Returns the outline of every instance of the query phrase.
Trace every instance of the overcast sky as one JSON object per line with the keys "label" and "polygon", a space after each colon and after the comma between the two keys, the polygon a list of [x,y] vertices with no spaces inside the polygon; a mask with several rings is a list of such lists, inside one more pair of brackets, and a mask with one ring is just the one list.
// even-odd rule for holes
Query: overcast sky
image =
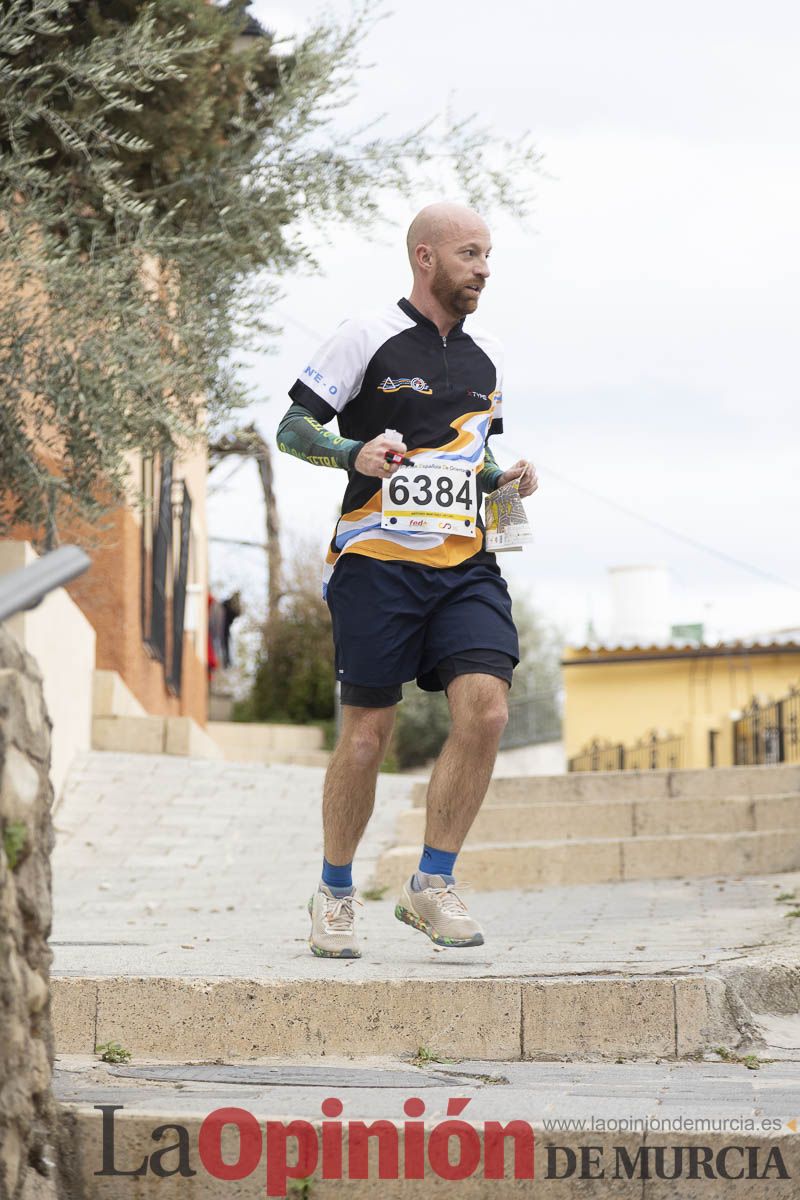
{"label": "overcast sky", "polygon": [[[525,229],[509,218],[493,221],[493,272],[475,319],[505,342],[504,437],[491,443],[501,465],[528,456],[540,471],[540,490],[526,503],[536,544],[497,558],[511,584],[580,643],[590,615],[601,635],[610,630],[608,567],[652,562],[670,568],[672,622],[704,621],[710,639],[800,625],[798,369],[800,161],[800,7],[775,0],[752,3],[677,0],[658,7],[631,0],[560,0],[442,5],[405,0],[369,36],[357,102],[340,119],[348,128],[368,114],[386,110],[390,131],[411,127],[453,101],[505,136],[529,129],[545,157],[533,221]],[[334,228],[319,254],[323,274],[285,279],[278,314],[285,328],[275,352],[258,356],[247,374],[256,422],[270,440],[289,402],[286,391],[318,341],[354,312],[395,300],[411,289],[403,236],[414,209],[439,196],[423,192],[376,245],[352,229]],[[307,533],[323,548],[330,537],[345,483],[345,473],[303,464],[276,451],[276,472],[285,543]],[[210,501],[211,535],[264,540],[256,471],[242,468]],[[251,597],[264,590],[265,565],[259,552],[212,543],[212,581],[224,593],[238,585]],[[250,9],[263,25],[285,34],[305,31],[320,10],[316,3],[255,0]],[[793,589],[748,573],[609,506],[602,498],[790,582]],[[210,476],[216,488],[232,470],[231,461]]]}

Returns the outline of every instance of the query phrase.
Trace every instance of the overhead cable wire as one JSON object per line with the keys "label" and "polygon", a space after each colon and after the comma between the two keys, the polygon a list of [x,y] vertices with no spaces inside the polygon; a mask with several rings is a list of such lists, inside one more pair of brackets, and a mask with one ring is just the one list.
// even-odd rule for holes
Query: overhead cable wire
{"label": "overhead cable wire", "polygon": [[[800,593],[800,585],[738,558],[689,536],[653,518],[631,509],[611,498],[575,482],[549,467],[539,464],[543,471],[559,481],[624,514],[681,542],[749,573]],[[282,310],[278,310],[278,315],[282,316],[304,332],[316,338],[320,342],[324,340],[323,335],[292,315]],[[513,455],[522,458],[526,456],[500,436],[497,440]]]}
{"label": "overhead cable wire", "polygon": [[[562,483],[590,497],[679,541],[729,564],[789,589],[800,592],[800,585],[693,538],[655,519],[633,510],[613,499],[576,482],[547,466],[538,463],[537,467]],[[501,437],[501,442],[510,453],[524,458],[517,449],[508,444]]]}

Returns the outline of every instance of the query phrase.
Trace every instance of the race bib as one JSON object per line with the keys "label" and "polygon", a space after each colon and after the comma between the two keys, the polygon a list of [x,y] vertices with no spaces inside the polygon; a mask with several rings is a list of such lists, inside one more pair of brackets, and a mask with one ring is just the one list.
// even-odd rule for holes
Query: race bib
{"label": "race bib", "polygon": [[434,532],[474,537],[476,532],[477,500],[476,472],[471,466],[463,468],[448,464],[421,463],[409,468],[403,468],[382,483],[382,508],[381,525],[383,529],[399,531]]}

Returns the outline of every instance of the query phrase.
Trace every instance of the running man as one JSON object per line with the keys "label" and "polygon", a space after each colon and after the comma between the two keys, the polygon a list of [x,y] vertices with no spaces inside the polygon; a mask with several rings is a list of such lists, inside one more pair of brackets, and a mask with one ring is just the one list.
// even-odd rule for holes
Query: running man
{"label": "running man", "polygon": [[[480,215],[458,204],[436,203],[421,210],[408,229],[407,246],[413,274],[411,295],[384,309],[344,321],[313,356],[289,391],[292,403],[277,429],[278,448],[309,462],[348,470],[348,483],[323,570],[323,590],[332,618],[336,673],[341,685],[342,729],[326,773],[323,792],[324,854],[320,884],[309,903],[311,952],[322,957],[349,958],[361,956],[355,929],[352,861],[373,809],[377,775],[388,748],[403,683],[414,679],[423,690],[446,692],[452,728],[432,771],[427,794],[427,824],[419,868],[403,887],[394,915],[445,947],[481,946],[484,936],[455,888],[455,861],[487,790],[507,713],[507,696],[520,653],[507,586],[493,555],[484,548],[481,495],[517,478],[521,496],[530,496],[538,486],[534,465],[522,459],[503,472],[486,444],[491,433],[502,434],[502,350],[496,339],[464,322],[476,309],[489,275],[490,233]],[[340,437],[322,427],[337,416]]]}

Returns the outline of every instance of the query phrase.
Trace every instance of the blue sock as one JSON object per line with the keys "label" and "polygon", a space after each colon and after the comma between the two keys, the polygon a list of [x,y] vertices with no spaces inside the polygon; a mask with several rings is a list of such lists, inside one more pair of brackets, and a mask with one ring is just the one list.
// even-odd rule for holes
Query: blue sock
{"label": "blue sock", "polygon": [[421,856],[418,871],[414,876],[412,882],[412,890],[422,890],[422,882],[419,878],[419,874],[436,875],[442,875],[446,883],[454,882],[453,870],[458,852],[452,852],[440,850],[425,844]]}
{"label": "blue sock", "polygon": [[352,875],[352,862],[342,865],[336,865],[329,863],[327,859],[323,856],[322,882],[326,884],[334,895],[344,895],[353,890]]}

